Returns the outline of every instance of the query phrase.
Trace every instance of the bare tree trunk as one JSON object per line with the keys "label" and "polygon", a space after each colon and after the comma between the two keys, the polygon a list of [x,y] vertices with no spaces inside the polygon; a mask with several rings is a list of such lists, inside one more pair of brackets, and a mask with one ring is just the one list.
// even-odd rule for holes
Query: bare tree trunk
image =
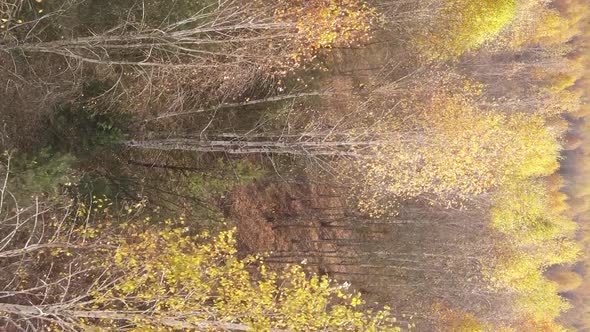
{"label": "bare tree trunk", "polygon": [[175,138],[173,139],[168,139],[141,141],[131,141],[125,142],[125,147],[134,148],[169,151],[221,152],[231,154],[272,154],[295,155],[318,156],[341,156],[360,157],[360,154],[354,151],[354,147],[371,146],[377,142],[351,142],[341,141],[337,142],[307,141],[259,141],[233,140],[209,140],[193,139]]}
{"label": "bare tree trunk", "polygon": [[[244,324],[216,321],[188,322],[182,319],[180,314],[161,317],[153,317],[142,312],[105,311],[101,310],[79,310],[61,309],[61,305],[54,305],[36,306],[0,303],[0,312],[31,318],[37,318],[50,317],[68,325],[71,319],[88,318],[103,320],[110,320],[127,321],[132,322],[138,319],[164,326],[171,327],[177,329],[207,329],[216,328],[224,330],[243,331],[248,331],[252,329]],[[273,331],[282,331],[276,329]]]}
{"label": "bare tree trunk", "polygon": [[170,118],[180,116],[197,114],[215,111],[215,110],[232,108],[241,107],[266,103],[281,101],[285,100],[311,96],[320,96],[324,94],[317,92],[306,92],[304,93],[300,93],[284,95],[274,96],[266,98],[253,100],[244,101],[244,102],[222,104],[214,107],[206,108],[201,108],[196,110],[180,112],[176,112],[168,113],[141,121],[147,122]]}
{"label": "bare tree trunk", "polygon": [[[260,53],[242,52],[252,44],[261,43],[265,45],[270,40],[279,38],[283,40],[294,33],[294,24],[290,22],[280,22],[275,20],[267,9],[254,8],[235,0],[220,2],[219,7],[211,12],[201,11],[186,19],[155,29],[150,29],[128,23],[123,26],[117,26],[102,34],[64,40],[38,41],[34,38],[38,28],[35,23],[25,38],[20,39],[15,36],[0,43],[0,51],[59,55],[67,58],[89,63],[111,65],[124,65],[144,67],[177,67],[204,68],[218,64],[255,62],[262,57]],[[129,59],[129,52],[133,52],[137,57]],[[129,31],[130,27],[136,27],[135,31]]]}

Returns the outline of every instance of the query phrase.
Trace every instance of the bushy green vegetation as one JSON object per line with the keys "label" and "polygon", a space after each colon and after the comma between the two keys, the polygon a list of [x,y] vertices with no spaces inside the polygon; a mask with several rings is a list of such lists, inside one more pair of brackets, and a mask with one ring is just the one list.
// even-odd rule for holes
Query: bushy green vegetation
{"label": "bushy green vegetation", "polygon": [[196,195],[205,197],[222,195],[236,186],[243,185],[247,185],[252,183],[265,175],[265,171],[255,164],[247,160],[237,160],[237,161],[218,159],[213,166],[213,170],[206,173],[192,175],[189,180],[189,187],[192,193]]}
{"label": "bushy green vegetation", "polygon": [[88,82],[82,89],[80,98],[70,103],[58,105],[48,121],[51,138],[50,144],[54,149],[73,154],[81,158],[89,157],[99,149],[109,149],[123,142],[126,137],[125,131],[131,119],[129,115],[123,113],[100,101],[99,97],[107,91],[108,85],[104,82]]}
{"label": "bushy green vegetation", "polygon": [[35,195],[46,195],[52,198],[64,192],[65,188],[76,183],[79,177],[75,170],[75,164],[76,160],[73,156],[66,154],[56,153],[48,149],[43,149],[33,156],[28,156],[22,153],[6,151],[3,158],[8,168],[7,185],[11,188],[18,188],[15,194],[19,201],[23,204],[31,203],[34,199]]}

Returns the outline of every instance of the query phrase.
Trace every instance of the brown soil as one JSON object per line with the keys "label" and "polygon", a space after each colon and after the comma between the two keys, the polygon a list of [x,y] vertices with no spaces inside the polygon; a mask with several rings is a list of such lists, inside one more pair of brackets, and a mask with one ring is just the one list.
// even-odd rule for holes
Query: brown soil
{"label": "brown soil", "polygon": [[340,195],[334,189],[323,186],[295,183],[261,181],[252,185],[240,188],[233,192],[229,197],[227,203],[227,213],[237,224],[238,249],[243,253],[264,252],[274,252],[308,253],[317,251],[321,245],[323,252],[327,249],[322,240],[337,238],[346,238],[350,230],[336,231],[343,234],[336,234],[334,229],[330,228],[326,221],[334,218],[341,217],[344,213],[344,206]]}

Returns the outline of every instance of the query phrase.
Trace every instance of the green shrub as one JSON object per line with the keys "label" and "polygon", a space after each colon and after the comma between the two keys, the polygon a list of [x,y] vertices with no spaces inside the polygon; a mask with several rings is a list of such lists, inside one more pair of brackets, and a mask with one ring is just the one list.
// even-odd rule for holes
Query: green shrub
{"label": "green shrub", "polygon": [[51,145],[54,149],[70,153],[82,158],[92,155],[98,149],[110,148],[117,145],[126,138],[127,127],[130,120],[130,115],[108,108],[103,100],[98,97],[108,89],[110,85],[100,82],[90,82],[85,85],[80,99],[67,104],[59,105],[50,121],[50,129],[52,133],[52,140]]}
{"label": "green shrub", "polygon": [[190,190],[194,195],[201,196],[212,196],[221,195],[236,186],[241,185],[247,185],[252,183],[261,177],[265,175],[265,171],[257,165],[247,160],[240,160],[229,163],[219,159],[214,170],[210,172],[202,173],[191,176],[189,186]]}
{"label": "green shrub", "polygon": [[[76,184],[78,180],[78,175],[73,166],[76,160],[72,155],[55,152],[47,148],[41,150],[34,156],[20,155],[13,152],[11,161],[8,187],[15,196],[21,205],[26,203],[30,200],[32,196],[42,194],[53,197],[61,193],[64,187],[68,187]],[[7,152],[4,157],[8,156]]]}

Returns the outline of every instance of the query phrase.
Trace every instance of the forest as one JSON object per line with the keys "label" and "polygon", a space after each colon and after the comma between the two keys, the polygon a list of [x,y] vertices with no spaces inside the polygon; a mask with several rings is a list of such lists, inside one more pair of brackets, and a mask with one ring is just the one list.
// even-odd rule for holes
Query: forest
{"label": "forest", "polygon": [[585,0],[0,0],[0,331],[338,331],[543,332],[590,331],[590,4]]}

